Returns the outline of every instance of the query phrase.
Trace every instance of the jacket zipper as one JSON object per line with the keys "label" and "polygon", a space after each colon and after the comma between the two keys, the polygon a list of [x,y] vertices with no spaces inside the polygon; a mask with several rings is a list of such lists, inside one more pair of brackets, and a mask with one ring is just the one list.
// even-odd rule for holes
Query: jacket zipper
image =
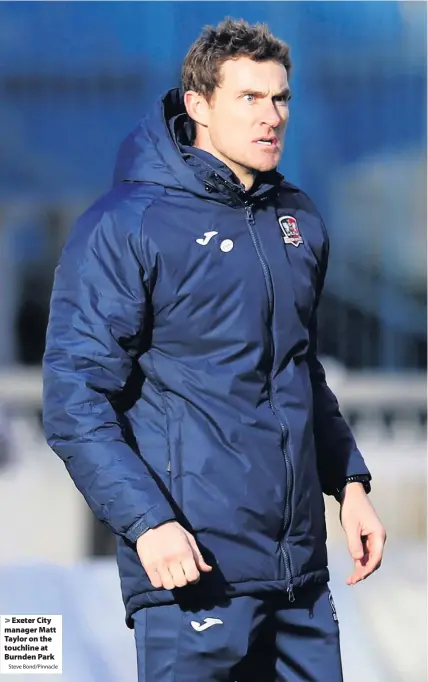
{"label": "jacket zipper", "polygon": [[[268,376],[268,395],[270,408],[278,421],[281,428],[283,446],[282,448],[284,457],[286,472],[286,494],[284,520],[284,537],[286,533],[291,520],[291,496],[293,477],[293,471],[291,461],[288,454],[287,445],[289,434],[289,427],[285,420],[283,421],[274,403],[272,391],[272,368]],[[252,209],[252,205],[244,201],[247,222],[252,239],[260,262],[263,270],[267,290],[270,316],[272,320],[273,310],[273,290],[269,268],[262,255],[259,247],[258,238],[254,230],[255,221]],[[288,585],[287,591],[290,602],[294,602],[295,598],[293,589],[293,585],[291,565],[291,560],[288,552],[282,541],[280,541],[280,548],[284,560]],[[272,329],[272,324],[269,324],[269,331],[270,352],[273,362],[274,356],[274,343]]]}

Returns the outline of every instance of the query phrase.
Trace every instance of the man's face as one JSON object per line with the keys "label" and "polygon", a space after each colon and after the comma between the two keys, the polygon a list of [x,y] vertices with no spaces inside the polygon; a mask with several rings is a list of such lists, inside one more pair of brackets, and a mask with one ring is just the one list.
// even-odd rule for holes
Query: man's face
{"label": "man's face", "polygon": [[228,60],[221,66],[220,83],[212,97],[207,110],[206,129],[214,154],[220,158],[236,172],[239,178],[242,174],[239,170],[264,172],[274,169],[279,163],[284,145],[285,130],[289,116],[289,86],[285,66],[275,61],[256,62],[248,58],[240,58],[236,60]]}

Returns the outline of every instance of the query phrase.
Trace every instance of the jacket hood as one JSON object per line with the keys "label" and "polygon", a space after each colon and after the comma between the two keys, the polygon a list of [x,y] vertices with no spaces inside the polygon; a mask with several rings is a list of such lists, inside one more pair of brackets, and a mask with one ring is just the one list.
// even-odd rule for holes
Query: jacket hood
{"label": "jacket hood", "polygon": [[[187,191],[193,194],[231,204],[239,203],[246,192],[230,168],[209,153],[191,146],[189,121],[180,89],[174,89],[167,92],[124,140],[119,149],[114,174],[114,183],[126,181],[143,182],[162,185],[167,188]],[[259,174],[250,193],[253,198],[268,194],[277,190],[283,176],[274,170],[267,173]]]}

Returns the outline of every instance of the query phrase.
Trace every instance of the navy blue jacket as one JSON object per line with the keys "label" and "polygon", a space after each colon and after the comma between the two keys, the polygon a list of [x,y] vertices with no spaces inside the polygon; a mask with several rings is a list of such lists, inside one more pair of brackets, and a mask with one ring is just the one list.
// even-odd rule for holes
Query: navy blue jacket
{"label": "navy blue jacket", "polygon": [[[208,153],[189,147],[186,118],[178,91],[170,91],[124,142],[119,153],[114,186],[77,221],[69,236],[55,274],[44,362],[44,421],[47,441],[60,458],[96,516],[117,535],[119,568],[128,624],[134,611],[142,606],[175,601],[187,590],[222,591],[229,595],[296,589],[306,583],[328,581],[323,493],[334,494],[348,475],[369,474],[327,382],[316,348],[316,311],[327,267],[328,239],[323,223],[309,198],[275,171],[260,175],[248,193],[228,168]],[[199,586],[170,591],[153,589],[135,551],[135,541],[143,531],[174,518],[194,533],[206,560],[216,566],[212,574],[204,575]]]}

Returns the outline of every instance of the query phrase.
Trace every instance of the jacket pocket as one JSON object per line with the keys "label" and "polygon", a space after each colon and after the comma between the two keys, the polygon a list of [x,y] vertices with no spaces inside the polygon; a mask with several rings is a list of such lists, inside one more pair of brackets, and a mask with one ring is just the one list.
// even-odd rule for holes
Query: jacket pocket
{"label": "jacket pocket", "polygon": [[182,419],[175,408],[173,396],[166,391],[163,395],[165,410],[168,459],[166,469],[169,491],[176,504],[181,508],[182,502],[182,488],[181,484],[182,468],[182,449],[181,445],[182,435]]}

